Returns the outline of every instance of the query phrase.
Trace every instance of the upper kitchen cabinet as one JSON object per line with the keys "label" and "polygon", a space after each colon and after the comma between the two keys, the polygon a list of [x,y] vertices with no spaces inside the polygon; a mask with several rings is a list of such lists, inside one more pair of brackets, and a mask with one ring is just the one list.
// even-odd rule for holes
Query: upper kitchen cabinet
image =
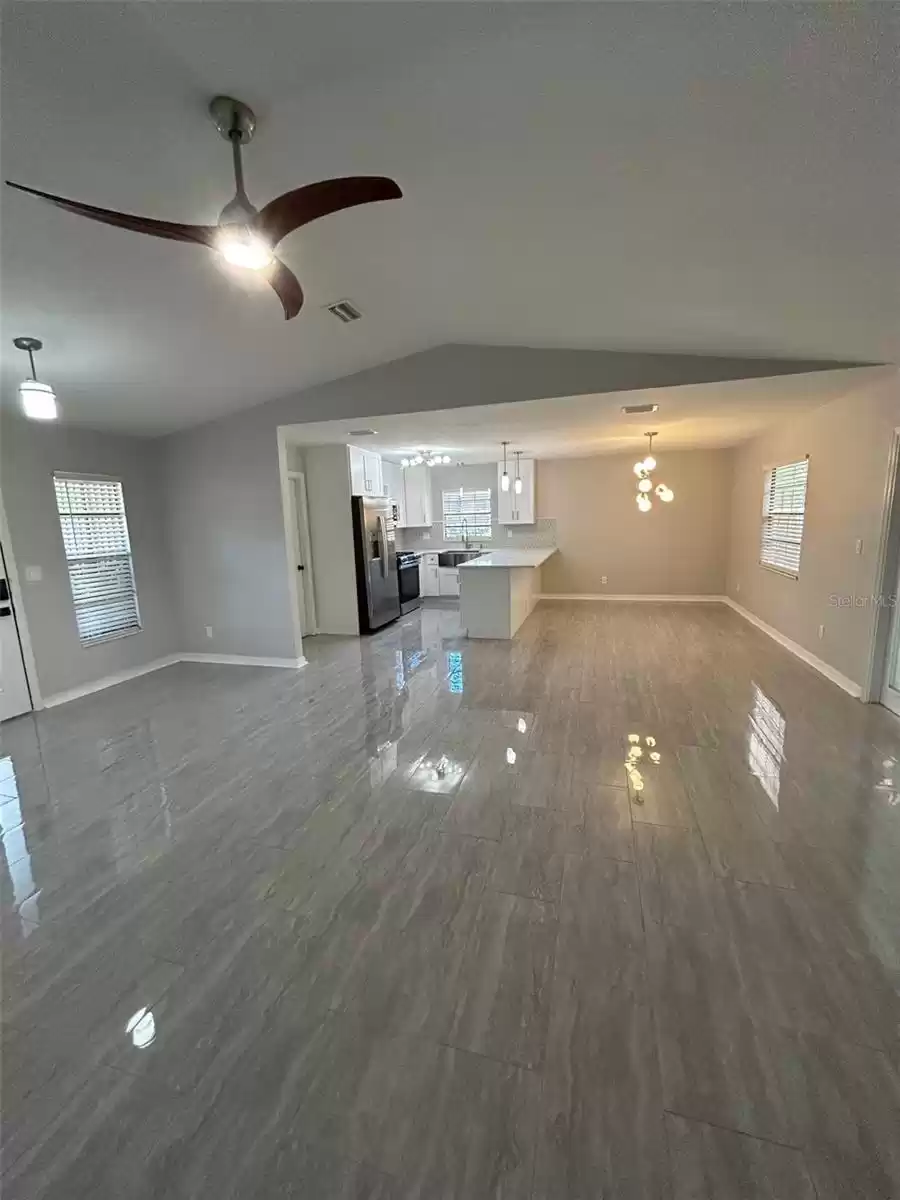
{"label": "upper kitchen cabinet", "polygon": [[403,468],[404,502],[401,512],[401,525],[407,527],[430,527],[433,521],[432,500],[432,483],[430,469],[424,465]]}
{"label": "upper kitchen cabinet", "polygon": [[348,446],[351,486],[351,494],[373,497],[382,497],[384,493],[381,456],[376,453],[353,446]]}
{"label": "upper kitchen cabinet", "polygon": [[531,459],[520,459],[519,464],[519,476],[523,490],[518,494],[515,489],[516,469],[515,458],[508,462],[507,469],[510,479],[510,491],[504,492],[501,486],[503,463],[497,463],[498,521],[501,525],[534,524],[536,520],[535,491],[535,462]]}

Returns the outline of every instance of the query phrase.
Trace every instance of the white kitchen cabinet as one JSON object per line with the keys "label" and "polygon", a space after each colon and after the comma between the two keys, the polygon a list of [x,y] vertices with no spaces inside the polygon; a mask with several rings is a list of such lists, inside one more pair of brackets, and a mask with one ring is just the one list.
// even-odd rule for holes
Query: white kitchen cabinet
{"label": "white kitchen cabinet", "polygon": [[353,446],[348,446],[351,488],[351,494],[372,497],[382,497],[384,493],[381,456],[376,453]]}
{"label": "white kitchen cabinet", "polygon": [[420,578],[420,595],[425,596],[440,596],[440,569],[438,565],[438,553],[427,553],[421,555],[419,564]]}
{"label": "white kitchen cabinet", "polygon": [[503,464],[499,462],[497,466],[498,510],[498,521],[500,525],[534,524],[536,520],[535,503],[535,461],[530,459],[520,459],[519,472],[522,483],[522,493],[515,493],[516,461],[513,457],[508,462],[507,469],[510,479],[510,491],[504,492],[501,487]]}
{"label": "white kitchen cabinet", "polygon": [[426,465],[403,468],[404,494],[404,503],[401,524],[406,527],[426,527],[432,525],[432,497],[431,488],[432,484],[430,470]]}
{"label": "white kitchen cabinet", "polygon": [[[402,509],[402,499],[403,487],[402,470],[399,465],[383,459],[382,464],[382,477],[385,497],[390,499]],[[398,524],[403,524],[402,519]]]}
{"label": "white kitchen cabinet", "polygon": [[457,568],[446,568],[438,567],[438,583],[440,596],[452,596],[457,597],[460,595],[459,572]]}

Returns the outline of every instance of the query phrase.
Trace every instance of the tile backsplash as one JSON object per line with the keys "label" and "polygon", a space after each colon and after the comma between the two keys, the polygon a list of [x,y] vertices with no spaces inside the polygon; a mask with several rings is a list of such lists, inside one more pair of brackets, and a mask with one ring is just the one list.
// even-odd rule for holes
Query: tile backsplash
{"label": "tile backsplash", "polygon": [[[471,538],[471,545],[476,548],[495,549],[527,549],[550,548],[556,546],[556,521],[552,519],[541,519],[533,525],[521,526],[509,526],[491,523],[491,539]],[[443,524],[439,522],[428,528],[402,529],[397,530],[397,549],[425,551],[461,547],[461,541],[445,541],[443,534]],[[430,537],[423,536],[430,532]]]}

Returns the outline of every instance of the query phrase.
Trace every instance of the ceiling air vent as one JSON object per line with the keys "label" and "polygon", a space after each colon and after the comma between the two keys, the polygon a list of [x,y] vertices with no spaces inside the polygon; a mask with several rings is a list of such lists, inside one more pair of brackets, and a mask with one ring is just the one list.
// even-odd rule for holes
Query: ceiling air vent
{"label": "ceiling air vent", "polygon": [[631,415],[652,413],[658,411],[658,404],[652,403],[647,404],[629,405],[622,406],[621,411],[625,414]]}
{"label": "ceiling air vent", "polygon": [[344,299],[331,304],[327,305],[327,310],[344,323],[350,323],[359,320],[362,314],[349,300]]}
{"label": "ceiling air vent", "polygon": [[371,428],[363,428],[359,429],[354,429],[349,431],[349,436],[356,438],[375,436],[377,431]]}

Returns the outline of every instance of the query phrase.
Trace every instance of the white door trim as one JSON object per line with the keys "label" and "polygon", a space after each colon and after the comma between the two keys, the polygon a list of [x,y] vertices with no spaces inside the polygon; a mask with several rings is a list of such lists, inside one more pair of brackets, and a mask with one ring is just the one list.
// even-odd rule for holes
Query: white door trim
{"label": "white door trim", "polygon": [[31,695],[34,711],[41,709],[43,704],[39,683],[36,662],[25,609],[25,605],[1,491],[0,494],[0,541],[3,545],[9,586],[11,592],[26,676]]}
{"label": "white door trim", "polygon": [[278,463],[282,508],[286,574],[295,654],[298,660],[303,658],[302,633],[300,618],[293,528],[295,521],[293,510],[293,489],[289,475],[288,458],[288,445],[284,428],[278,426],[277,433]]}

